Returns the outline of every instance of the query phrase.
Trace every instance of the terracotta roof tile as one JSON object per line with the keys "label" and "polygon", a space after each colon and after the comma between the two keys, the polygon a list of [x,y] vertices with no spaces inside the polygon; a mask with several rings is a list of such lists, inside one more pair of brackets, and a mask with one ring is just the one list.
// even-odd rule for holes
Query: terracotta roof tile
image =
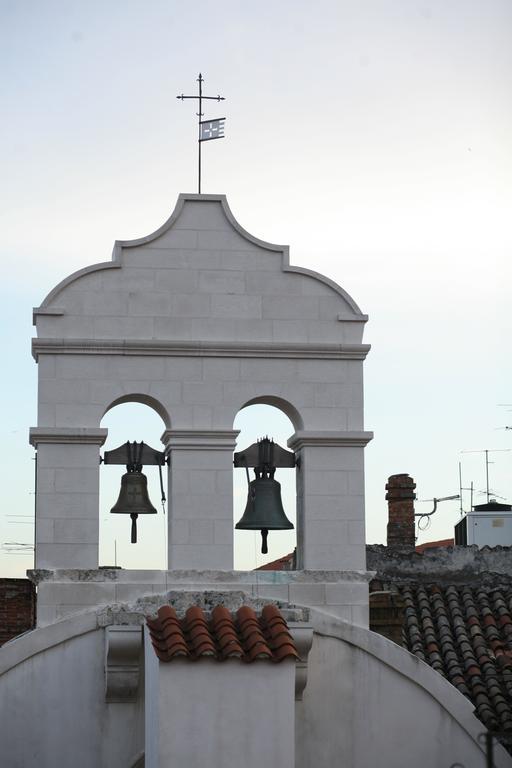
{"label": "terracotta roof tile", "polygon": [[180,620],[172,606],[164,605],[159,609],[156,617],[146,619],[155,652],[161,661],[168,662],[177,657],[187,657],[193,660],[209,657],[221,660],[236,658],[249,662],[260,659],[278,662],[286,658],[299,658],[295,645],[285,620],[276,605],[265,605],[259,617],[250,606],[241,606],[234,617],[228,609],[220,605],[213,608],[209,617],[197,606],[191,606]]}
{"label": "terracotta roof tile", "polygon": [[438,540],[436,541],[426,542],[415,547],[415,552],[422,553],[429,549],[436,548],[445,548],[454,546],[454,541],[453,537],[448,539]]}
{"label": "terracotta roof tile", "polygon": [[282,557],[270,562],[263,564],[254,570],[295,570],[295,551]]}
{"label": "terracotta roof tile", "polygon": [[480,587],[453,585],[442,587],[435,585],[419,585],[414,583],[397,587],[404,602],[404,643],[410,652],[425,661],[442,674],[462,693],[473,702],[477,715],[488,728],[512,733],[512,587],[487,593]]}

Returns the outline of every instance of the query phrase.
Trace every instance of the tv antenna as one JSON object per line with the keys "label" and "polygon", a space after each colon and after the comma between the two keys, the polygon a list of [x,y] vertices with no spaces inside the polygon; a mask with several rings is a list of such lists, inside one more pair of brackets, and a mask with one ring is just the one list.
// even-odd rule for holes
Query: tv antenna
{"label": "tv antenna", "polygon": [[415,513],[414,516],[415,518],[419,518],[418,523],[418,529],[422,531],[426,530],[430,525],[430,519],[433,514],[437,511],[437,507],[440,502],[451,500],[459,499],[461,495],[458,494],[454,495],[449,496],[430,499],[420,500],[418,501],[425,502],[433,502],[434,505],[432,511],[427,513]]}
{"label": "tv antenna", "polygon": [[485,461],[486,483],[486,492],[487,504],[490,500],[489,475],[489,462],[489,453],[502,452],[510,452],[512,449],[482,449],[480,450],[466,450],[459,452],[464,454],[473,453],[481,453],[485,454]]}

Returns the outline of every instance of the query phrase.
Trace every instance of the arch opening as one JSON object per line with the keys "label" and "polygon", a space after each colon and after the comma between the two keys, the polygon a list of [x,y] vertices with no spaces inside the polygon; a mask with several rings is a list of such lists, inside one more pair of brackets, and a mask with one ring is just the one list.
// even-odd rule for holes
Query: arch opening
{"label": "arch opening", "polygon": [[[244,409],[250,406],[257,405],[263,405],[272,407],[276,410],[281,411],[288,419],[295,431],[303,429],[303,420],[301,415],[295,406],[288,401],[278,396],[270,395],[262,395],[247,401],[241,408],[239,413]],[[287,440],[293,432],[293,429],[287,437]]]}
{"label": "arch opening", "polygon": [[[158,514],[139,515],[137,522],[137,544],[132,544],[130,540],[131,519],[129,514],[111,514],[110,510],[118,500],[122,476],[126,471],[126,467],[121,465],[101,465],[100,472],[99,566],[115,566],[128,569],[141,569],[162,570],[167,568],[167,509],[162,509],[159,471],[157,466],[144,466],[142,472],[147,477],[149,497]],[[101,452],[111,450],[129,441],[143,442],[158,450],[162,449],[160,438],[164,429],[162,415],[157,412],[155,407],[128,396],[110,405],[100,425],[108,428],[108,436]],[[167,466],[162,468],[163,487],[167,490]]]}
{"label": "arch opening", "polygon": [[[286,516],[295,527],[291,530],[270,530],[268,537],[268,554],[261,554],[261,531],[234,530],[234,566],[236,570],[253,570],[261,566],[294,553],[297,541],[296,520],[296,469],[278,468],[274,476],[281,486],[281,496]],[[280,398],[254,398],[241,408],[235,418],[233,428],[241,431],[237,439],[237,451],[243,450],[258,440],[267,436],[287,450],[287,441],[301,422],[294,423],[283,409],[275,404]],[[245,468],[235,468],[233,474],[233,492],[234,526],[243,515],[247,503],[248,489]],[[286,561],[286,568],[293,568],[294,558]],[[250,469],[250,479],[254,480],[254,471]],[[296,410],[294,414],[300,421],[300,416]]]}
{"label": "arch opening", "polygon": [[159,401],[151,396],[140,393],[131,393],[115,399],[105,410],[102,416],[102,420],[114,407],[128,403],[137,403],[148,407],[157,413],[162,420],[166,429],[170,429],[171,426],[170,417],[167,411]]}

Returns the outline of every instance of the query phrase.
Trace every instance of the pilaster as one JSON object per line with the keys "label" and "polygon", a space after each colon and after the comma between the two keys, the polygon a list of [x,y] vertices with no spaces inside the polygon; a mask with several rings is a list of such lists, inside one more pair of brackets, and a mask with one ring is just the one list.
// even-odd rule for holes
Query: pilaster
{"label": "pilaster", "polygon": [[99,448],[107,437],[107,429],[97,428],[61,428],[39,427],[30,429],[30,443],[37,449],[36,515],[35,536],[36,568],[50,569],[63,568],[81,568],[92,569],[98,567],[99,519]]}
{"label": "pilaster", "polygon": [[298,455],[297,486],[297,548],[299,569],[346,570],[365,570],[364,471],[364,446],[374,437],[372,432],[297,431],[288,441],[288,446]]}
{"label": "pilaster", "polygon": [[233,457],[238,431],[234,430],[167,430],[162,437],[169,460],[169,547],[169,569],[203,569],[208,568],[230,570],[233,566]]}

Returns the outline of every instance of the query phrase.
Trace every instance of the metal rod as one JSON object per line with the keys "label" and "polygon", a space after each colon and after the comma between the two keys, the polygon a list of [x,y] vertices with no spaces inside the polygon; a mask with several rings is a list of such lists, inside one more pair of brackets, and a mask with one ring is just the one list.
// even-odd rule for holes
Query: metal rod
{"label": "metal rod", "polygon": [[34,498],[34,550],[33,567],[35,568],[36,561],[35,560],[35,549],[37,541],[37,506],[38,486],[37,488],[38,480],[38,453],[36,449],[34,460],[34,491],[35,489]]}
{"label": "metal rod", "polygon": [[451,495],[451,496],[439,498],[433,498],[432,500],[434,504],[433,510],[428,513],[415,513],[413,517],[423,518],[427,518],[431,516],[436,512],[438,503],[443,501],[450,500],[458,499],[460,495]]}
{"label": "metal rod", "polygon": [[165,566],[165,570],[168,570],[169,564],[169,551],[168,528],[168,523],[165,516],[163,516],[164,530],[164,534],[163,538],[164,542],[164,550]]}
{"label": "metal rod", "polygon": [[489,730],[486,734],[486,748],[487,768],[494,768],[494,758],[493,751],[494,753],[493,734]]}
{"label": "metal rod", "polygon": [[489,493],[489,466],[488,455],[488,451],[486,448],[485,452],[486,474],[486,491],[487,503],[489,503],[490,494]]}
{"label": "metal rod", "polygon": [[200,72],[197,80],[198,84],[198,95],[196,96],[180,94],[176,98],[181,100],[190,99],[197,99],[199,102],[198,123],[198,194],[201,194],[201,146],[202,142],[201,135],[201,117],[203,116],[202,109],[202,100],[214,100],[219,102],[225,99],[219,95],[215,97],[208,96],[204,96],[202,92],[202,84],[204,81]]}
{"label": "metal rod", "polygon": [[201,194],[201,128],[202,106],[202,83],[203,81],[201,72],[199,74],[198,82],[199,84],[199,102],[198,125],[198,194]]}
{"label": "metal rod", "polygon": [[461,451],[461,453],[485,453],[486,479],[486,488],[487,504],[490,500],[489,477],[489,464],[488,455],[491,451],[492,453],[499,452],[511,452],[512,449],[484,449],[480,450]]}
{"label": "metal rod", "polygon": [[459,460],[459,477],[460,497],[460,513],[462,517],[463,515],[463,506],[462,493],[463,489],[462,484],[462,472],[461,463]]}

